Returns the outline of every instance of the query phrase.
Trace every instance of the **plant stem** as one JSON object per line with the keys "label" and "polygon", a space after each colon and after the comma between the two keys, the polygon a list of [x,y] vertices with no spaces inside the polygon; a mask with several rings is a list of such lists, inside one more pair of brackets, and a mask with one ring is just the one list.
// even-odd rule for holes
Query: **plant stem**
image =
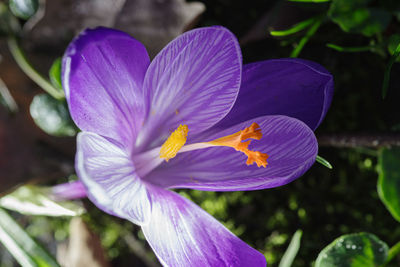
{"label": "plant stem", "polygon": [[23,52],[19,46],[15,37],[10,37],[8,40],[8,46],[13,57],[19,66],[27,76],[31,79],[44,90],[53,97],[58,100],[63,100],[64,96],[63,92],[59,90],[52,86],[50,82],[37,72],[28,61],[25,56]]}

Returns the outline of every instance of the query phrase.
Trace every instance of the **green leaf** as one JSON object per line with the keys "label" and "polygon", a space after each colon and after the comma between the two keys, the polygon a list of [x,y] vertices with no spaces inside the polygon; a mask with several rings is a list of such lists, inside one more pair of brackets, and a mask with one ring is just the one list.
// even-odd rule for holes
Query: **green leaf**
{"label": "green leaf", "polygon": [[296,33],[306,28],[315,22],[315,18],[312,18],[305,20],[294,25],[290,28],[285,30],[277,31],[270,31],[270,34],[273,36],[285,36]]}
{"label": "green leaf", "polygon": [[288,247],[283,256],[279,264],[279,267],[290,267],[292,264],[299,250],[300,246],[301,239],[302,235],[302,230],[297,230],[293,236]]}
{"label": "green leaf", "polygon": [[49,77],[52,84],[55,87],[62,90],[61,75],[61,58],[57,58],[53,63],[49,71]]}
{"label": "green leaf", "polygon": [[383,82],[382,87],[382,98],[384,99],[386,97],[389,86],[389,85],[391,70],[392,67],[395,62],[400,55],[400,43],[399,43],[396,48],[394,52],[389,61],[388,65],[387,65],[385,70]]}
{"label": "green leaf", "polygon": [[315,267],[353,267],[378,266],[384,263],[388,255],[388,245],[372,234],[366,233],[359,233],[355,234],[344,235],[338,238],[320,252],[316,261]]}
{"label": "green leaf", "polygon": [[70,201],[57,201],[52,199],[51,192],[49,188],[28,185],[26,186],[22,186],[11,193],[1,198],[0,199],[0,206],[27,215],[63,216],[77,216],[84,213],[84,208],[76,202]]}
{"label": "green leaf", "polygon": [[318,155],[317,154],[316,161],[329,169],[333,169],[333,166],[325,159]]}
{"label": "green leaf", "polygon": [[367,0],[356,0],[352,1],[344,0],[333,0],[329,10],[328,15],[332,21],[336,23],[341,27],[343,31],[348,32],[355,33],[359,33],[369,37],[377,33],[384,31],[388,25],[391,19],[391,13],[383,9],[375,8],[370,8],[366,5],[371,1]]}
{"label": "green leaf", "polygon": [[77,129],[72,120],[69,113],[66,103],[62,101],[57,100],[47,94],[40,94],[35,96],[30,106],[30,111],[31,115],[35,122],[42,130],[51,135],[58,136],[73,136],[77,133]]}
{"label": "green leaf", "polygon": [[22,19],[26,20],[33,16],[35,14],[38,9],[39,5],[38,0],[10,0],[9,2],[9,6],[12,13],[16,16]]}
{"label": "green leaf", "polygon": [[392,215],[396,220],[400,222],[400,148],[394,148],[390,149],[384,148],[379,153],[378,161],[380,168],[378,181],[377,186],[378,193],[381,200]]}
{"label": "green leaf", "polygon": [[27,267],[57,267],[59,266],[55,259],[32,239],[18,224],[10,215],[2,209],[0,209],[0,241],[14,257],[18,263],[22,266]]}

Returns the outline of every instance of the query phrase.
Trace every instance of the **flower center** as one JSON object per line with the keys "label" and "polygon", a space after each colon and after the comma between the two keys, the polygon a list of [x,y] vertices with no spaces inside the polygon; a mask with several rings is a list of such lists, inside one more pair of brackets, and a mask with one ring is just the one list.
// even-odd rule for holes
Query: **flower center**
{"label": "flower center", "polygon": [[252,140],[260,140],[262,137],[261,129],[257,123],[252,123],[251,126],[244,129],[233,134],[222,137],[211,141],[185,145],[187,139],[188,127],[187,125],[181,125],[173,132],[162,146],[159,153],[160,158],[164,158],[168,163],[168,160],[175,157],[178,152],[185,152],[209,147],[222,146],[231,147],[243,153],[248,157],[246,162],[247,166],[256,163],[258,167],[267,167],[267,160],[269,156],[265,153],[248,149],[248,147]]}

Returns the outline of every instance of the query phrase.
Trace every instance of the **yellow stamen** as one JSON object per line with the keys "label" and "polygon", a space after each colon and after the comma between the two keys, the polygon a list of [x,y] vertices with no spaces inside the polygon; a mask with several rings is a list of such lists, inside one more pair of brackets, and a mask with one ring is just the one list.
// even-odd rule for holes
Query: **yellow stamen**
{"label": "yellow stamen", "polygon": [[186,142],[188,133],[188,126],[186,125],[180,125],[168,138],[164,143],[161,148],[160,151],[160,158],[164,158],[168,163],[169,159],[174,158],[178,152]]}
{"label": "yellow stamen", "polygon": [[257,123],[253,123],[250,127],[245,128],[245,129],[230,135],[213,140],[207,143],[212,145],[219,146],[224,146],[231,147],[238,151],[243,152],[248,158],[246,164],[249,165],[256,163],[258,167],[262,166],[265,168],[267,164],[267,160],[269,156],[265,153],[262,153],[258,151],[254,151],[247,149],[252,140],[241,142],[245,140],[250,139],[260,140],[262,137],[262,133],[260,128]]}

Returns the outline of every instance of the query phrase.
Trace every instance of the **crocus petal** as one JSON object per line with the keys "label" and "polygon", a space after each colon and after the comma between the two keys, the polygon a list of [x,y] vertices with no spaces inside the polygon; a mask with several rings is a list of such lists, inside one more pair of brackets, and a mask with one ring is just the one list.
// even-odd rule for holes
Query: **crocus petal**
{"label": "crocus petal", "polygon": [[71,182],[62,184],[59,184],[51,188],[52,194],[55,198],[60,199],[77,199],[87,197],[87,194],[86,189],[84,185],[81,181],[75,181]]}
{"label": "crocus petal", "polygon": [[89,198],[101,209],[109,213],[129,220],[140,225],[146,223],[150,217],[151,211],[151,203],[146,186],[135,173],[134,166],[129,156],[120,146],[94,133],[86,132],[82,132],[78,134],[77,140],[76,169],[78,176],[82,181],[86,187]]}
{"label": "crocus petal", "polygon": [[319,126],[326,114],[331,102],[334,88],[332,75],[324,68],[318,64],[310,61],[298,59],[275,59],[244,65],[243,70],[242,83],[239,94],[232,111],[217,125],[221,127],[227,127],[255,117],[266,115],[287,115],[301,120],[314,130]]}
{"label": "crocus petal", "polygon": [[222,27],[207,27],[193,30],[185,33],[168,44],[156,57],[151,63],[145,77],[144,86],[146,95],[147,119],[136,143],[140,147],[152,142],[154,144],[161,140],[165,141],[166,137],[181,124],[186,124],[192,134],[202,131],[212,126],[226,115],[232,107],[237,96],[241,80],[241,51],[235,36],[229,31]]}
{"label": "crocus petal", "polygon": [[72,118],[81,130],[93,132],[117,140],[128,147],[132,146],[135,137],[142,124],[144,116],[144,111],[142,85],[145,73],[149,64],[149,58],[144,46],[139,42],[123,32],[100,27],[93,30],[86,30],[70,43],[63,57],[62,72],[62,81]]}
{"label": "crocus petal", "polygon": [[250,266],[255,267],[262,266],[266,266],[266,261],[263,255],[249,246],[234,235],[215,219],[193,203],[173,192],[157,188],[151,190],[153,206],[151,219],[148,225],[142,227],[144,235],[160,261],[165,266]]}
{"label": "crocus petal", "polygon": [[247,156],[229,147],[214,147],[181,153],[167,163],[163,163],[145,178],[150,182],[163,187],[176,188],[189,188],[203,190],[221,191],[254,190],[281,186],[301,176],[314,163],[318,149],[317,140],[312,130],[302,122],[294,118],[283,116],[265,116],[236,125],[216,133],[202,133],[192,142],[208,141],[237,132],[249,126],[254,122],[258,123],[262,130],[263,136],[261,140],[253,140],[249,148],[269,155],[267,168],[246,165]]}

